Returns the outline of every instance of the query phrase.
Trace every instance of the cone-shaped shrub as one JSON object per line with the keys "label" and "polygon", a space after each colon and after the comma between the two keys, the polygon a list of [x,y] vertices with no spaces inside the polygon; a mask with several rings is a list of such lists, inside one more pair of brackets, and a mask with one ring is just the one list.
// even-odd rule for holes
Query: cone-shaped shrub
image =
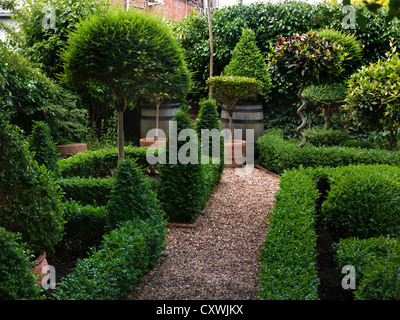
{"label": "cone-shaped shrub", "polygon": [[3,116],[0,112],[0,225],[4,227],[9,231],[21,233],[22,239],[35,254],[39,254],[43,251],[52,251],[55,245],[61,238],[64,225],[61,189],[56,183],[52,174],[43,166],[39,166],[34,159],[18,127],[10,125],[5,121]]}
{"label": "cone-shaped shrub", "polygon": [[[181,110],[177,112],[173,118],[174,119],[178,136],[185,129],[192,129],[188,134],[185,141],[180,141],[171,136],[166,143],[166,155],[167,163],[160,165],[159,184],[158,196],[166,213],[167,217],[171,220],[183,222],[188,222],[198,216],[204,203],[204,185],[202,179],[202,172],[200,162],[200,155],[197,135],[193,129],[190,118],[187,112]],[[186,157],[193,158],[194,162],[183,163]]]}
{"label": "cone-shaped shrub", "polygon": [[107,206],[109,222],[108,220],[109,227],[113,228],[118,224],[124,221],[134,220],[137,219],[144,220],[156,215],[161,215],[163,214],[155,192],[151,187],[149,179],[142,171],[133,159],[120,160],[115,176],[116,178],[116,183],[111,192],[111,198]]}
{"label": "cone-shaped shrub", "polygon": [[42,121],[35,122],[33,127],[32,134],[29,141],[29,149],[34,152],[34,159],[41,165],[45,165],[47,169],[53,172],[57,175],[59,174],[58,162],[58,158],[59,154],[56,146],[52,139],[51,134],[50,128],[48,124]]}
{"label": "cone-shaped shrub", "polygon": [[233,52],[230,63],[226,66],[223,72],[223,75],[232,76],[236,76],[254,78],[262,82],[261,93],[265,95],[270,91],[271,85],[271,81],[270,76],[267,70],[267,65],[261,52],[256,43],[256,39],[254,31],[250,29],[242,29],[242,35]]}

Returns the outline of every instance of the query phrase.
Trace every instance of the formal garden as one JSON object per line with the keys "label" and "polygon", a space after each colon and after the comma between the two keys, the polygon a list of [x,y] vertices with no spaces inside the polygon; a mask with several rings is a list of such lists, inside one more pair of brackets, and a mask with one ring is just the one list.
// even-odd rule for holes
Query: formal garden
{"label": "formal garden", "polygon": [[[225,204],[223,220],[229,218],[230,204],[223,201],[225,188],[234,171],[244,181],[256,181],[261,185],[254,197],[272,197],[271,206],[260,209],[262,242],[254,244],[256,277],[254,295],[258,300],[394,300],[400,298],[400,156],[398,143],[400,114],[400,62],[396,43],[400,36],[400,20],[392,17],[392,6],[367,8],[362,4],[354,4],[356,26],[348,29],[344,22],[343,4],[329,1],[315,4],[299,1],[237,5],[213,10],[211,15],[192,14],[180,21],[164,21],[161,17],[132,9],[128,11],[106,1],[32,0],[19,7],[12,1],[0,2],[1,8],[12,11],[21,28],[17,30],[1,24],[9,39],[0,44],[0,300],[126,300],[167,254],[174,225],[190,227],[207,218],[208,206],[218,196]],[[251,195],[240,207],[249,213],[245,218],[232,214],[231,236],[254,216]],[[238,250],[253,241],[239,235]],[[235,135],[235,130],[251,129],[242,138]],[[233,197],[251,193],[238,187]],[[142,131],[152,117],[151,134]],[[263,175],[253,173],[239,170],[249,166]],[[51,267],[55,268],[57,278],[55,286]],[[280,187],[272,189],[272,177]]]}

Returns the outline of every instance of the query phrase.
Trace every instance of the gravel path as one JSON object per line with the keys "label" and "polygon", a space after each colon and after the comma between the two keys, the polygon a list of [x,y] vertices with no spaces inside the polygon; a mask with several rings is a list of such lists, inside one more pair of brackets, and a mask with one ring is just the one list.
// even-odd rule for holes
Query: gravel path
{"label": "gravel path", "polygon": [[242,177],[236,174],[233,169],[225,168],[221,180],[211,196],[208,203],[204,209],[205,216],[200,216],[199,222],[196,228],[181,228],[171,227],[167,236],[168,243],[166,254],[138,287],[128,299],[137,300],[141,299],[152,300],[209,300],[253,300],[257,299],[256,291],[258,286],[260,245],[264,242],[268,223],[268,215],[273,204],[274,196],[279,187],[279,178],[260,169],[254,169],[250,175]]}

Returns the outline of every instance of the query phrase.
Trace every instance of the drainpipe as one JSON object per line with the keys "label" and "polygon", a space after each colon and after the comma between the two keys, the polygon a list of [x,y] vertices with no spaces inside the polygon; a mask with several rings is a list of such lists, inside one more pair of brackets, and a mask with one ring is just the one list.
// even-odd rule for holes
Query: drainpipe
{"label": "drainpipe", "polygon": [[125,0],[125,6],[127,12],[129,9],[130,0]]}

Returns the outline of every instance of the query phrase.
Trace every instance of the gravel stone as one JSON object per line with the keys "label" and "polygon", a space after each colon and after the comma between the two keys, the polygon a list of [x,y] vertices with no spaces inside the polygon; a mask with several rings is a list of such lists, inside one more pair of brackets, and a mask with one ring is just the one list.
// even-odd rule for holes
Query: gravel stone
{"label": "gravel stone", "polygon": [[167,247],[157,264],[145,277],[128,299],[136,300],[256,300],[259,274],[259,257],[261,246],[265,239],[269,215],[273,206],[274,196],[279,187],[279,177],[264,170],[254,169],[251,174],[244,176],[237,175],[234,168],[226,168],[222,175],[221,180],[210,197],[208,203],[204,208],[204,216],[200,216],[199,221],[195,228],[184,228],[170,227],[167,237]]}

